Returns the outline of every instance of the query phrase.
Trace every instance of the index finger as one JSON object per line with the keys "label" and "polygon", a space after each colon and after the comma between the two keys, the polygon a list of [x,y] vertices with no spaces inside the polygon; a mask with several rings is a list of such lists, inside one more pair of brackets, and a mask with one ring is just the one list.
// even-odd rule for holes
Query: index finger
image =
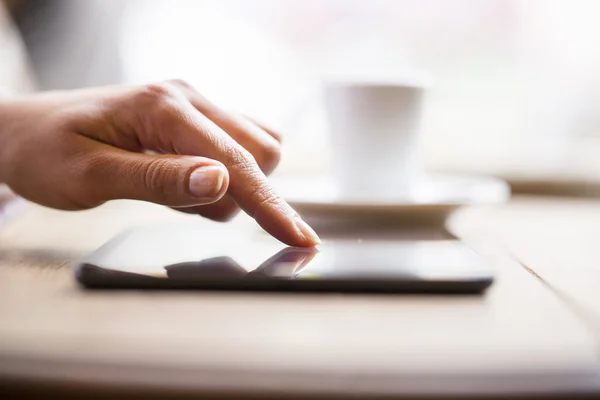
{"label": "index finger", "polygon": [[227,167],[230,177],[229,194],[242,209],[256,220],[259,225],[276,238],[289,245],[303,247],[315,246],[320,243],[318,236],[300,217],[275,191],[271,186],[252,155],[234,140],[224,131],[190,104],[186,103],[182,111],[185,115],[178,119],[180,128],[173,137],[173,147],[180,154],[200,155],[220,161]]}

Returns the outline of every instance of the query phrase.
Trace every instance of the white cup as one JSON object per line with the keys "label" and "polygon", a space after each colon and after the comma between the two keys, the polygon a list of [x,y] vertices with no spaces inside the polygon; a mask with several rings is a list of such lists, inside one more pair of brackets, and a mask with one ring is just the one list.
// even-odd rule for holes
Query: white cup
{"label": "white cup", "polygon": [[418,145],[420,120],[425,87],[418,83],[329,82],[325,86],[324,94],[331,135],[331,142],[333,153],[333,169],[339,196],[347,199],[388,200],[411,198],[421,174]]}

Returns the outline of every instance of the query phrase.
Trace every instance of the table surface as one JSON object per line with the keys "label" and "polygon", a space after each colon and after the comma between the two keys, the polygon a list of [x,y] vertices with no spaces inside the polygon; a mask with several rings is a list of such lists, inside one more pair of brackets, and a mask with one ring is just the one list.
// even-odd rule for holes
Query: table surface
{"label": "table surface", "polygon": [[519,197],[503,206],[465,208],[452,215],[446,229],[472,246],[495,267],[497,282],[482,296],[423,296],[259,294],[192,292],[85,291],[75,283],[71,269],[75,261],[124,229],[132,226],[171,223],[204,226],[208,235],[244,230],[250,235],[263,235],[249,218],[241,216],[229,224],[219,224],[150,204],[127,201],[112,202],[91,211],[69,213],[32,206],[21,216],[0,231],[0,381],[147,390],[185,393],[258,394],[330,395],[342,397],[349,394],[396,395],[455,393],[529,393],[584,392],[600,390],[599,370],[600,316],[600,247],[596,243],[600,233],[600,202],[578,199]]}

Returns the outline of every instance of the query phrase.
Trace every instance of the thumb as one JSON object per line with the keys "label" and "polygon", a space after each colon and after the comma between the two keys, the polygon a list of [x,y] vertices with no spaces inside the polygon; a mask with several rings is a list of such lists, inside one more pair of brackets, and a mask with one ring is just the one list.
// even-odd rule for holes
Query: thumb
{"label": "thumb", "polygon": [[147,201],[172,207],[181,207],[208,204],[215,202],[223,196],[227,190],[229,182],[229,175],[224,165],[217,161],[208,158],[191,156],[161,155],[151,155],[129,152],[117,149],[103,149],[94,163],[93,172],[86,179],[93,188],[89,191],[98,196],[100,201],[104,201],[116,199],[131,199]]}

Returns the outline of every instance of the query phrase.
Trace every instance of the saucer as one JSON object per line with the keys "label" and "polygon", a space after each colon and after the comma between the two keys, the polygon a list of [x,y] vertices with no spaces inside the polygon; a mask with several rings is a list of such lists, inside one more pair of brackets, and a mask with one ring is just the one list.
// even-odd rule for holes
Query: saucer
{"label": "saucer", "polygon": [[469,175],[447,174],[427,174],[409,195],[398,195],[380,199],[376,198],[356,197],[349,198],[340,195],[337,186],[331,177],[289,177],[274,181],[273,185],[292,207],[310,224],[319,226],[342,222],[352,225],[361,224],[375,225],[418,224],[438,225],[443,223],[448,215],[457,208],[470,205],[497,204],[506,202],[510,196],[510,189],[506,182],[498,178]]}

